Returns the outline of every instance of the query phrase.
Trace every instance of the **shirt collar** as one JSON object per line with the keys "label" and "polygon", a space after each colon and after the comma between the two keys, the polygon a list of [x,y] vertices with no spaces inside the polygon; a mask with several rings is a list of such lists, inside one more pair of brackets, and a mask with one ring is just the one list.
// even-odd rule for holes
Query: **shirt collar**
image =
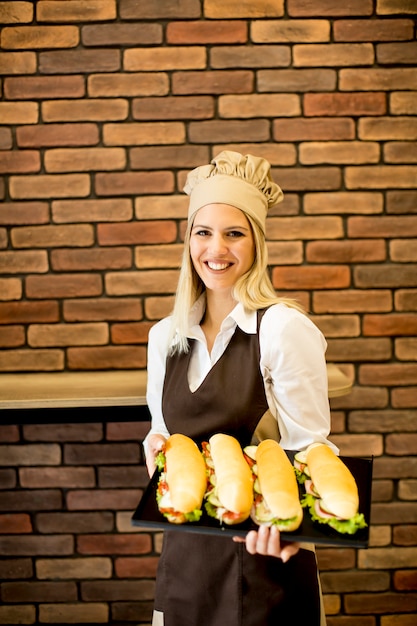
{"label": "shirt collar", "polygon": [[[222,324],[221,330],[224,331],[236,325],[238,325],[242,331],[248,334],[256,334],[257,330],[257,311],[247,311],[241,303],[237,303],[235,307],[225,319]],[[200,322],[204,313],[206,302],[205,294],[203,293],[194,304],[189,315],[189,321],[187,334],[189,338],[198,337],[201,335]]]}

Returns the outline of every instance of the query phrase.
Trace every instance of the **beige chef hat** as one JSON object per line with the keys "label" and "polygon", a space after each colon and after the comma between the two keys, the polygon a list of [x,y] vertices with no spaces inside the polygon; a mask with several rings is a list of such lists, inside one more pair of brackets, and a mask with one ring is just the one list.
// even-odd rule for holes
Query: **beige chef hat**
{"label": "beige chef hat", "polygon": [[255,220],[264,232],[267,213],[268,209],[283,200],[283,193],[280,187],[271,180],[269,162],[263,158],[251,155],[245,155],[232,151],[222,151],[208,164],[196,168],[189,173],[183,191],[190,196],[188,218],[189,222],[197,210],[208,204],[219,203],[231,205],[240,209]]}

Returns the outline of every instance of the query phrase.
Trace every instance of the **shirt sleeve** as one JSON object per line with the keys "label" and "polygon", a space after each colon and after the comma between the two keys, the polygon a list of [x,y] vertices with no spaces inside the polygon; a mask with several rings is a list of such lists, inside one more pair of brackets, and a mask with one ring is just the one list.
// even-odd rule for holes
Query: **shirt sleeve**
{"label": "shirt sleeve", "polygon": [[148,447],[148,437],[152,434],[160,434],[168,439],[170,434],[165,423],[162,410],[162,396],[165,373],[168,341],[168,334],[170,326],[170,322],[169,318],[165,318],[152,327],[149,334],[148,345],[147,368],[147,388],[146,397],[147,403],[151,416],[151,428],[143,442],[144,450],[146,456]]}
{"label": "shirt sleeve", "polygon": [[338,448],[328,440],[331,425],[328,392],[327,370],[325,356],[327,344],[321,332],[307,316],[295,309],[282,304],[271,306],[265,313],[261,323],[260,332],[261,368],[264,378],[267,397],[271,412],[277,418],[281,439],[281,447],[290,450],[300,450],[315,442],[326,443],[338,454]]}

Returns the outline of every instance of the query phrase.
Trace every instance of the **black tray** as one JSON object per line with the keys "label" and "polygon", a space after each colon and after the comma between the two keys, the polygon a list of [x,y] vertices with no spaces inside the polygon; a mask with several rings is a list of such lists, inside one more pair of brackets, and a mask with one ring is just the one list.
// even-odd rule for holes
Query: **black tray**
{"label": "black tray", "polygon": [[[359,499],[359,512],[364,514],[367,527],[359,530],[353,535],[339,533],[325,524],[316,523],[311,520],[308,509],[303,509],[304,513],[302,524],[295,532],[281,532],[281,540],[311,543],[321,545],[361,548],[368,548],[369,534],[373,459],[340,456],[352,473],[358,485]],[[159,472],[155,472],[141,498],[131,520],[132,525],[147,528],[153,530],[200,533],[222,535],[230,537],[237,536],[245,536],[249,530],[257,529],[257,526],[250,518],[243,523],[231,526],[221,525],[219,521],[207,515],[203,506],[203,514],[198,522],[181,524],[172,524],[159,512],[156,501],[156,489],[159,479]],[[295,452],[286,451],[292,463]],[[304,488],[300,485],[300,497],[304,492]]]}

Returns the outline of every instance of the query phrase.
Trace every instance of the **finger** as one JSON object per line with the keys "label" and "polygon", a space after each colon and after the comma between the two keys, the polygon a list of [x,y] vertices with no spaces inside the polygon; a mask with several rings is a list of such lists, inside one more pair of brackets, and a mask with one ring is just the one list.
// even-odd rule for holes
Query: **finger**
{"label": "finger", "polygon": [[282,558],[282,553],[280,541],[280,532],[276,526],[272,526],[270,530],[268,543],[267,548],[267,553],[268,555]]}
{"label": "finger", "polygon": [[260,554],[265,555],[269,555],[269,550],[268,545],[269,547],[270,529],[266,526],[262,525],[259,527],[258,534],[256,544],[256,551]]}
{"label": "finger", "polygon": [[256,554],[257,550],[257,546],[258,534],[254,529],[247,534],[246,539],[246,547],[247,551],[251,554]]}
{"label": "finger", "polygon": [[298,552],[300,548],[300,544],[298,543],[289,543],[284,546],[281,551],[281,558],[284,563],[285,563],[293,556],[298,553]]}

